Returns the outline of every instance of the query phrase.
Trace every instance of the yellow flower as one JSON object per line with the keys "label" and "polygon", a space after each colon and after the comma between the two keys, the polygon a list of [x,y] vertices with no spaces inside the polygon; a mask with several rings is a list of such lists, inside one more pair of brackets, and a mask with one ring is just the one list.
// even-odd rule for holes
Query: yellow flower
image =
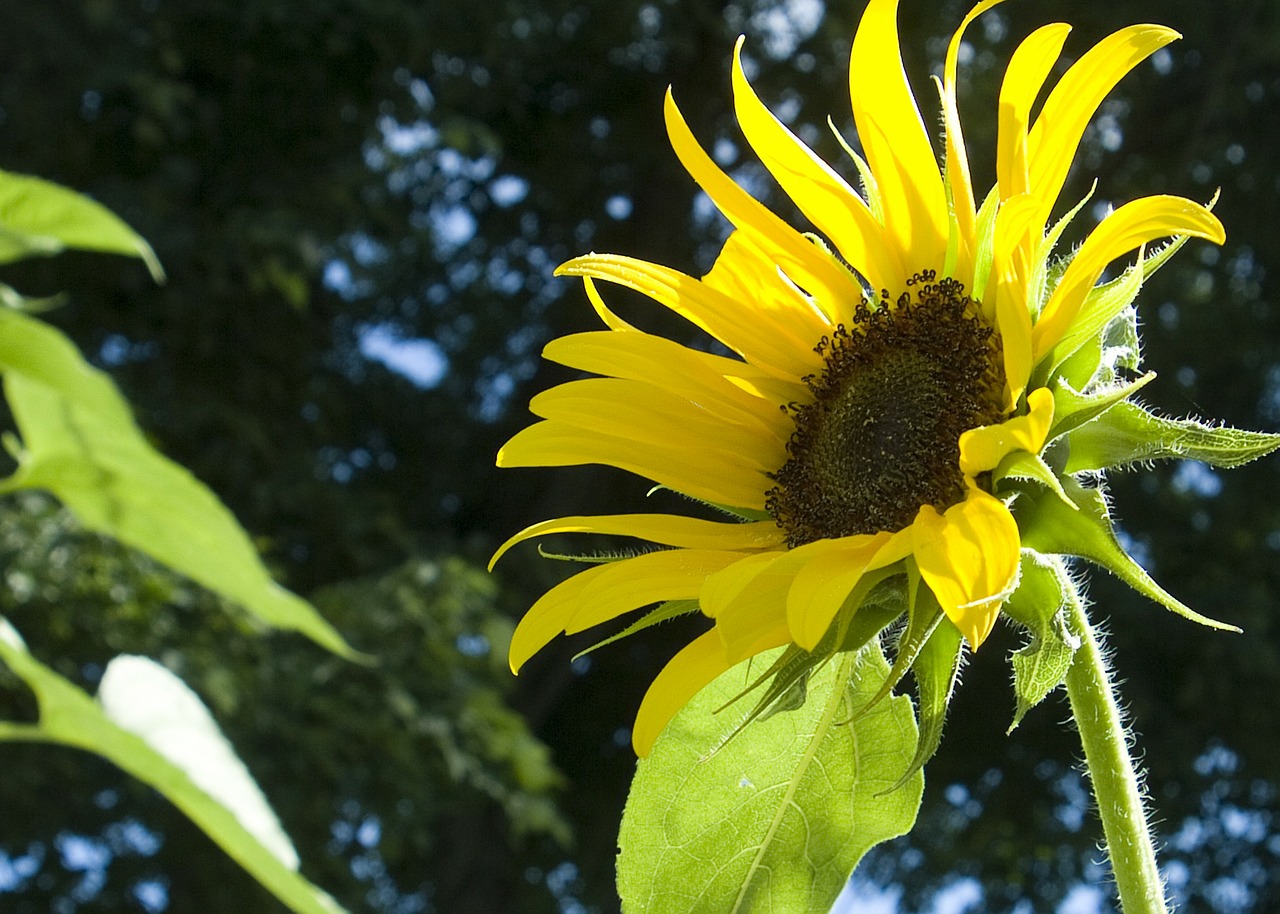
{"label": "yellow flower", "polygon": [[[698,145],[669,92],[664,113],[678,159],[735,228],[711,271],[699,280],[671,268],[616,255],[584,255],[561,266],[559,273],[583,277],[587,294],[608,329],[555,339],[544,349],[547,359],[600,376],[566,383],[534,397],[530,409],[543,420],[514,436],[498,454],[499,466],[611,464],[737,515],[740,523],[663,514],[560,518],[533,525],[506,542],[494,559],[519,541],[549,533],[584,532],[633,537],[664,548],[592,567],[553,588],[530,609],[515,631],[509,658],[514,671],[561,632],[576,633],[655,602],[694,601],[715,626],[681,650],[657,677],[641,705],[632,739],[644,756],[672,715],[707,682],[743,659],[784,644],[814,650],[838,620],[848,621],[874,585],[897,573],[924,584],[973,649],[981,645],[1018,581],[1021,540],[1009,493],[998,493],[993,481],[1012,459],[1038,466],[1061,492],[1042,455],[1055,417],[1054,372],[1103,328],[1089,304],[1107,265],[1159,238],[1191,235],[1222,242],[1223,228],[1206,207],[1180,197],[1154,196],[1127,203],[1105,216],[1064,265],[1049,258],[1064,223],[1049,224],[1085,126],[1118,79],[1178,34],[1155,24],[1126,27],[1099,42],[1064,73],[1033,120],[1031,112],[1070,29],[1062,23],[1041,27],[1014,50],[1000,93],[995,188],[977,206],[956,104],[957,59],[964,28],[997,0],[974,7],[950,41],[940,86],[943,132],[941,166],[903,69],[896,26],[897,0],[870,0],[853,42],[850,78],[853,113],[865,160],[857,158],[861,194],[768,111],[750,87],[736,52],[732,83],[738,123],[755,153],[823,239],[790,226],[732,181]],[[738,356],[714,355],[638,330],[610,311],[595,285],[597,279],[636,289],[690,321]]]}

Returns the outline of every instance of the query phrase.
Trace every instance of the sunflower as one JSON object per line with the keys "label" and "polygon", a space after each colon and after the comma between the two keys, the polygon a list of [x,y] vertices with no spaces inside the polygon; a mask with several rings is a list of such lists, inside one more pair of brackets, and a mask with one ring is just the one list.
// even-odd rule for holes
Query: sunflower
{"label": "sunflower", "polygon": [[[957,108],[956,67],[965,27],[1000,0],[975,6],[950,40],[939,88],[943,131],[939,158],[902,67],[895,0],[870,0],[852,43],[850,95],[862,156],[847,145],[862,184],[860,192],[770,113],[747,82],[738,41],[732,68],[733,106],[746,141],[816,232],[791,226],[736,184],[698,144],[668,91],[664,112],[670,141],[684,167],[734,227],[711,271],[700,278],[626,256],[590,254],[561,265],[559,274],[579,277],[606,329],[556,338],[543,351],[548,360],[595,375],[538,394],[529,407],[542,420],[515,435],[498,453],[499,467],[611,464],[729,514],[724,522],[666,513],[563,517],[530,526],[499,549],[545,534],[575,532],[631,537],[651,545],[647,551],[592,566],[551,589],[524,615],[513,636],[509,659],[514,672],[560,633],[577,633],[654,603],[661,604],[632,629],[682,611],[699,611],[715,623],[678,653],[655,679],[643,701],[633,731],[634,750],[643,757],[674,713],[714,677],[747,658],[781,645],[800,652],[847,648],[849,627],[879,587],[900,580],[911,607],[926,600],[977,650],[1018,585],[1024,544],[1018,501],[1036,485],[1079,513],[1083,492],[1050,445],[1139,386],[1099,389],[1106,332],[1129,307],[1140,281],[1176,244],[1144,263],[1144,246],[1163,238],[1224,240],[1223,228],[1207,207],[1180,197],[1151,195],[1107,213],[1073,252],[1054,255],[1057,238],[1085,201],[1050,223],[1083,132],[1102,100],[1128,71],[1179,35],[1157,24],[1123,27],[1073,62],[1031,116],[1070,29],[1065,23],[1043,26],[1020,43],[1009,62],[1000,92],[995,186],[977,205]],[[714,355],[638,329],[611,312],[596,285],[600,280],[637,290],[707,333],[735,355]],[[1117,279],[1099,284],[1109,264],[1136,251],[1136,262]],[[1098,407],[1081,414],[1077,404],[1092,383]],[[1064,402],[1078,414],[1065,422]]]}

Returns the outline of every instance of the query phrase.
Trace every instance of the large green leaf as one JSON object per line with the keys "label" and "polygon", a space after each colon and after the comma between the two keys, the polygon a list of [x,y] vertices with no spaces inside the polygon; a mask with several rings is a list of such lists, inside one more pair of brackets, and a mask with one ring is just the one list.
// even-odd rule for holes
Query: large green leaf
{"label": "large green leaf", "polygon": [[151,247],[121,219],[96,201],[54,183],[35,177],[0,171],[0,265],[33,256],[48,256],[69,248],[141,257],[157,282],[163,279],[163,271]]}
{"label": "large green leaf", "polygon": [[[757,720],[726,744],[744,710],[738,703],[714,713],[751,681],[750,663],[736,666],[703,690],[673,719],[648,758],[639,762],[619,835],[618,885],[625,912],[649,914],[780,914],[828,910],[861,856],[875,844],[907,832],[915,821],[923,790],[923,773],[917,772],[898,789],[890,790],[908,768],[918,740],[910,701],[904,696],[892,697],[850,723],[849,717],[872,697],[890,670],[877,644],[857,653],[842,653],[808,678],[807,700],[801,708]],[[771,656],[755,660],[768,666]]]}
{"label": "large green leaf", "polygon": [[305,600],[274,583],[246,533],[212,492],[187,471],[152,448],[132,419],[131,411],[108,376],[87,364],[69,341],[53,328],[18,312],[0,310],[0,370],[4,371],[5,391],[22,438],[16,473],[0,482],[0,494],[28,487],[50,490],[68,506],[83,525],[132,546],[238,604],[274,627],[298,630],[326,648],[347,656],[355,655],[340,636]]}
{"label": "large green leaf", "polygon": [[[97,701],[33,657],[8,621],[0,617],[0,658],[35,693],[39,710],[38,724],[0,723],[0,739],[56,743],[100,755],[134,777],[156,789],[209,835],[222,849],[289,908],[299,914],[334,914],[343,910],[339,905],[296,871],[296,859],[282,834],[274,840],[258,823],[249,822],[244,804],[221,802],[194,781],[188,769],[174,763],[140,735],[116,724]],[[224,767],[221,776],[207,763],[204,770],[209,779],[236,780]],[[146,735],[154,741],[164,736],[154,729]]]}

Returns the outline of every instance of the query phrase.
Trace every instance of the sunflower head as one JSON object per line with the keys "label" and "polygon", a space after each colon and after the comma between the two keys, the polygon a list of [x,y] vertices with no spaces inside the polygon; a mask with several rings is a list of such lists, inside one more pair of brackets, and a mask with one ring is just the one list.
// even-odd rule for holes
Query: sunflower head
{"label": "sunflower head", "polygon": [[[1222,243],[1224,229],[1206,206],[1179,197],[1151,196],[1126,203],[1103,217],[1074,251],[1055,252],[1057,241],[1084,203],[1061,209],[1059,197],[1086,125],[1115,82],[1177,34],[1153,24],[1124,27],[1079,56],[1031,115],[1069,31],[1060,23],[1037,29],[1013,51],[1000,92],[995,180],[978,205],[961,128],[957,89],[958,49],[966,26],[998,0],[979,3],[952,37],[939,83],[943,133],[936,147],[902,68],[893,0],[870,0],[853,43],[849,81],[859,152],[846,143],[860,191],[784,126],[754,94],[736,51],[731,79],[736,117],[749,144],[809,224],[793,227],[740,187],[705,154],[668,93],[665,119],[675,154],[734,228],[712,269],[702,277],[621,255],[590,255],[569,261],[558,272],[579,277],[605,328],[551,341],[544,356],[590,375],[537,395],[530,407],[542,420],[516,435],[498,453],[501,467],[601,463],[628,470],[723,512],[719,517],[655,513],[561,518],[533,525],[502,546],[549,533],[593,533],[640,539],[651,551],[592,565],[539,598],[518,626],[510,649],[513,670],[561,633],[576,633],[657,603],[623,631],[628,634],[677,614],[700,613],[710,625],[659,673],[642,704],[632,739],[643,756],[671,718],[700,688],[730,667],[772,648],[786,648],[760,679],[753,716],[795,700],[810,672],[834,653],[866,647],[898,619],[895,661],[882,695],[911,668],[918,683],[947,692],[965,644],[978,649],[1002,612],[1032,633],[1031,651],[1053,649],[1057,669],[1074,648],[1060,611],[1076,586],[1057,556],[1079,556],[1103,566],[1170,609],[1212,625],[1163,591],[1123,552],[1112,530],[1100,474],[1107,469],[1169,455],[1238,463],[1276,447],[1279,439],[1153,416],[1130,399],[1151,376],[1136,377],[1137,342],[1133,303],[1142,282],[1191,236]],[[717,355],[638,330],[610,310],[596,284],[601,281],[637,290],[717,340],[731,355]],[[1026,685],[1014,665],[1021,711],[1058,683]],[[920,762],[935,746],[941,718],[922,721]],[[1103,271],[1132,257],[1107,283]]]}

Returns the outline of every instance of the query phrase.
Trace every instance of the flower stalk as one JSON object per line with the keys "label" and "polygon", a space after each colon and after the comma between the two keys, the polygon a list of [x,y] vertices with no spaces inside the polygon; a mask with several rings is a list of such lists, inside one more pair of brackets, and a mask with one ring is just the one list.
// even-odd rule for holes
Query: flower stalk
{"label": "flower stalk", "polygon": [[1098,635],[1088,619],[1082,600],[1071,588],[1066,609],[1070,627],[1082,640],[1065,679],[1071,710],[1080,735],[1099,813],[1103,824],[1106,845],[1124,914],[1169,914],[1137,774],[1129,753],[1127,735],[1116,699],[1116,693]]}

